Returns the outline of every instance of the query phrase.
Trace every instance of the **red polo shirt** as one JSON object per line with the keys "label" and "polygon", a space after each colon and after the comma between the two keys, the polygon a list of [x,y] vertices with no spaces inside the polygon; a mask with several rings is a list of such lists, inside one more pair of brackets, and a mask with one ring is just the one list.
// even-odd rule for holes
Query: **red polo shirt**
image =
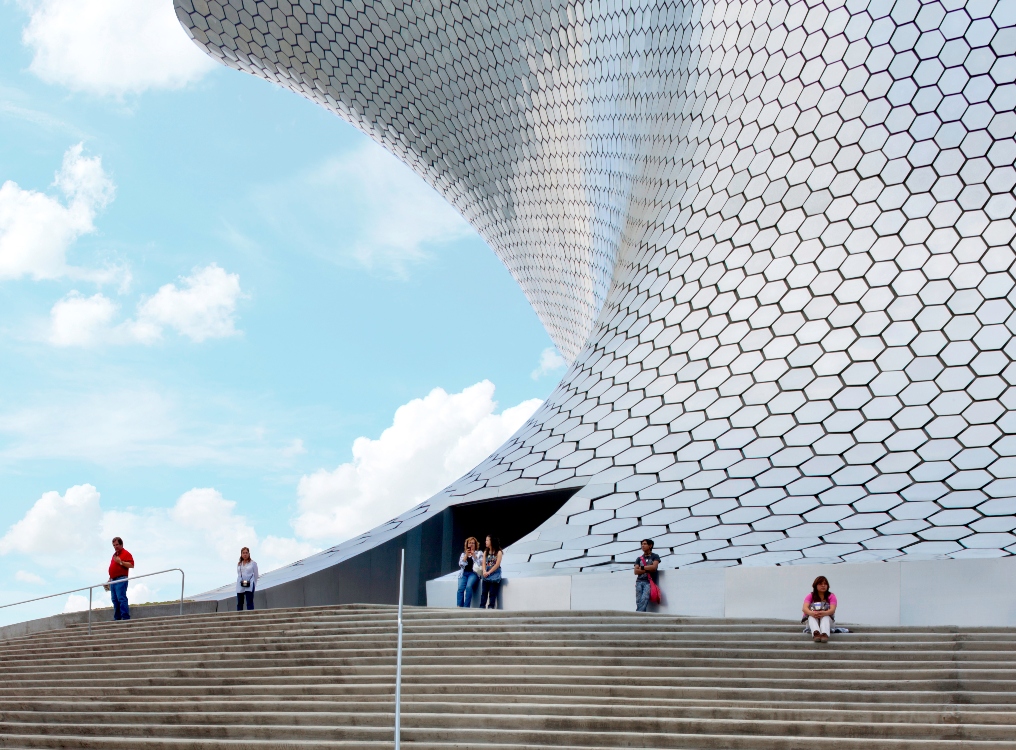
{"label": "red polo shirt", "polygon": [[[128,574],[129,569],[117,563],[115,559],[118,555],[114,554],[111,560],[109,568],[109,578],[110,580],[129,575]],[[134,563],[133,557],[125,548],[119,554],[120,561]]]}

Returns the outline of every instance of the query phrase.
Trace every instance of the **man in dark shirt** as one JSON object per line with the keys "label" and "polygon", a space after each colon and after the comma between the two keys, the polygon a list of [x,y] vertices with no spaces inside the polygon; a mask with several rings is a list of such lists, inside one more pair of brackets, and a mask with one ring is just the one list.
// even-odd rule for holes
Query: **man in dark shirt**
{"label": "man in dark shirt", "polygon": [[123,546],[123,540],[119,537],[114,537],[112,543],[114,550],[109,567],[109,583],[104,588],[111,592],[114,620],[130,620],[130,613],[127,597],[128,573],[129,569],[134,567],[134,560],[132,556]]}
{"label": "man in dark shirt", "polygon": [[650,576],[654,582],[658,584],[658,575],[657,570],[661,558],[653,552],[654,541],[650,539],[644,539],[641,543],[643,554],[636,560],[634,570],[636,577],[636,611],[643,612],[647,611],[650,598]]}

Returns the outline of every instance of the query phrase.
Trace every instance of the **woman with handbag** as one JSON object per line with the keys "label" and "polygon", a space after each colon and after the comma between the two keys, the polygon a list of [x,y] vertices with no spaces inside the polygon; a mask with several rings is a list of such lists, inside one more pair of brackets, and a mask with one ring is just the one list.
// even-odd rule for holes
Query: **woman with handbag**
{"label": "woman with handbag", "polygon": [[502,583],[502,573],[501,566],[503,554],[498,537],[487,535],[484,553],[484,561],[482,565],[482,578],[480,608],[496,609],[498,593]]}
{"label": "woman with handbag", "polygon": [[652,539],[642,539],[641,544],[643,554],[635,561],[634,572],[636,576],[636,612],[648,612],[648,606],[651,600],[658,604],[660,600],[658,585],[658,568],[661,558],[653,552],[654,543]]}
{"label": "woman with handbag", "polygon": [[812,591],[805,597],[802,610],[804,616],[802,620],[807,620],[809,629],[812,633],[814,642],[824,643],[828,642],[831,631],[837,604],[836,596],[830,591],[828,579],[824,576],[819,576],[814,580]]}
{"label": "woman with handbag", "polygon": [[474,537],[470,537],[465,540],[463,552],[460,556],[459,564],[460,570],[458,580],[456,605],[459,607],[471,608],[471,603],[483,564],[483,555],[478,548],[478,540]]}
{"label": "woman with handbag", "polygon": [[254,610],[254,593],[259,575],[257,563],[251,559],[249,547],[242,547],[237,568],[237,582],[236,586],[237,602],[236,611],[242,611],[244,601],[246,601],[246,610]]}

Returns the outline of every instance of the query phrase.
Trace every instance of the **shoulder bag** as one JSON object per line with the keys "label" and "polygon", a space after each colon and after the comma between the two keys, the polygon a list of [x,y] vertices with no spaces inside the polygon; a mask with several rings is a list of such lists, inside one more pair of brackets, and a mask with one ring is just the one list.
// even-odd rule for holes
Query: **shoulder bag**
{"label": "shoulder bag", "polygon": [[[662,598],[660,589],[658,586],[651,573],[647,572],[646,574],[650,585],[650,603],[656,604],[660,604]],[[639,566],[645,568],[646,561],[643,555],[639,558],[641,565]]]}

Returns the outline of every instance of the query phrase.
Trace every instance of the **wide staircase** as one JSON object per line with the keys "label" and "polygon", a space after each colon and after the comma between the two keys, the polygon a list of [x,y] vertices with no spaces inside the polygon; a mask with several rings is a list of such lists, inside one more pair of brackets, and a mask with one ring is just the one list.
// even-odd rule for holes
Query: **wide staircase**
{"label": "wide staircase", "polygon": [[[416,748],[702,748],[846,750],[1016,749],[1016,630],[1000,628],[862,628],[819,645],[787,622],[716,620],[607,612],[513,613],[408,608],[406,612],[401,741]],[[385,748],[393,745],[396,614],[392,606],[341,606],[193,616],[98,624],[90,637],[81,626],[0,643],[0,748],[188,749],[255,748]]]}

